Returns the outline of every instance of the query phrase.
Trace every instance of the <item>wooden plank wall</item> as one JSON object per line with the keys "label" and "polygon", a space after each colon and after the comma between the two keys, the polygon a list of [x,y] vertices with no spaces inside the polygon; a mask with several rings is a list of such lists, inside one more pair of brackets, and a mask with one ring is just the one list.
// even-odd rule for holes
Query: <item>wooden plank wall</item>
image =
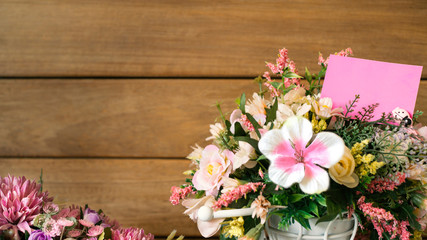
{"label": "wooden plank wall", "polygon": [[[159,237],[165,236],[174,228],[187,236],[200,237],[195,225],[182,212],[184,208],[171,206],[168,202],[170,186],[181,184],[184,179],[181,173],[188,168],[189,162],[184,159],[195,143],[205,145],[204,138],[208,136],[208,126],[218,115],[213,105],[220,99],[226,112],[232,110],[234,99],[243,91],[249,94],[257,89],[251,80],[265,71],[264,61],[273,61],[279,48],[286,47],[301,70],[307,65],[312,71],[317,69],[317,55],[319,51],[326,55],[352,46],[356,57],[416,65],[427,67],[427,2],[419,0],[299,1],[233,1],[112,0],[1,0],[0,6],[0,175],[23,175],[36,179],[43,167],[45,187],[61,203],[89,204],[92,208],[100,208],[126,226],[139,226]],[[417,109],[427,112],[427,80],[420,84]],[[420,121],[427,124],[427,116],[423,116]],[[423,79],[427,79],[427,71],[423,70]]]}

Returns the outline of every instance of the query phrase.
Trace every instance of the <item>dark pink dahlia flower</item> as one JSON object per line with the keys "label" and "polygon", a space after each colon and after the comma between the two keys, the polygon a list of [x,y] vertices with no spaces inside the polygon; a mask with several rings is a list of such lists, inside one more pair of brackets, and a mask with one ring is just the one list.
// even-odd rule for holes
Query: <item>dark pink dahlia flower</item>
{"label": "dark pink dahlia flower", "polygon": [[48,192],[40,192],[41,186],[34,181],[27,180],[25,177],[16,177],[8,175],[8,177],[0,178],[0,230],[4,230],[12,228],[16,231],[16,229],[22,232],[26,231],[31,232],[30,223],[41,211],[44,203],[52,202],[53,198],[48,198]]}
{"label": "dark pink dahlia flower", "polygon": [[154,236],[151,234],[145,234],[143,229],[135,228],[131,227],[131,228],[120,229],[116,230],[112,230],[112,240],[130,240],[128,239],[137,240],[154,240]]}

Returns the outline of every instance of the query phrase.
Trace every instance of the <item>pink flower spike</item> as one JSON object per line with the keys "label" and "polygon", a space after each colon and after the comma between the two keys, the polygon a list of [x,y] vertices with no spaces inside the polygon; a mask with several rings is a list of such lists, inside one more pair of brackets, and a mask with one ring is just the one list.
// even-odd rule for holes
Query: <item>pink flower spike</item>
{"label": "pink flower spike", "polygon": [[103,233],[104,229],[103,227],[99,226],[95,226],[91,227],[88,231],[87,235],[93,237],[97,236]]}
{"label": "pink flower spike", "polygon": [[95,225],[91,222],[81,219],[79,220],[78,220],[80,224],[86,227],[91,227]]}
{"label": "pink flower spike", "polygon": [[[343,140],[336,134],[329,132],[321,132],[316,135],[312,141],[313,133],[312,126],[310,121],[302,117],[293,116],[288,119],[280,130],[276,129],[271,130],[263,135],[259,142],[259,149],[271,162],[268,172],[271,180],[275,183],[283,187],[288,188],[295,183],[298,183],[302,191],[308,194],[320,193],[327,190],[329,186],[329,174],[322,168],[329,168],[339,161],[343,155],[345,146]],[[311,143],[307,146],[310,141]]]}

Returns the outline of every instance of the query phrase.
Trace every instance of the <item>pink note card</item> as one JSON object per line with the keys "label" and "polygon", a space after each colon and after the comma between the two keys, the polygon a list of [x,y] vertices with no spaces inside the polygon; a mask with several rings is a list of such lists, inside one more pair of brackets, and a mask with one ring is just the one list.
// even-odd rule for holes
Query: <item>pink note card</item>
{"label": "pink note card", "polygon": [[397,107],[405,109],[412,115],[414,111],[422,70],[422,66],[418,66],[383,62],[377,61],[331,55],[325,77],[323,88],[321,93],[321,97],[329,97],[332,99],[334,108],[341,107],[345,110],[345,106],[354,99],[356,94],[360,94],[360,98],[354,112],[349,116],[354,116],[359,111],[371,104],[380,103],[374,114],[374,119],[379,119],[384,111],[387,115]]}

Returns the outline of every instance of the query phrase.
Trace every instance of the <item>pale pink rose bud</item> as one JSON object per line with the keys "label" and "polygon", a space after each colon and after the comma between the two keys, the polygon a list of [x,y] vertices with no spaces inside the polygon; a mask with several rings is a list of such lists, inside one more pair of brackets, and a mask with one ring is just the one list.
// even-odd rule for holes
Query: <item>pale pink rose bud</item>
{"label": "pale pink rose bud", "polygon": [[103,233],[104,229],[103,227],[99,226],[95,226],[91,227],[88,231],[88,234],[86,235],[93,237],[97,236]]}
{"label": "pale pink rose bud", "polygon": [[82,231],[77,229],[76,229],[69,231],[67,235],[69,237],[75,238],[76,237],[80,236],[82,233]]}
{"label": "pale pink rose bud", "polygon": [[80,224],[86,227],[91,227],[95,225],[91,222],[87,221],[86,221],[82,219],[80,219],[79,222]]}
{"label": "pale pink rose bud", "polygon": [[69,227],[74,225],[74,222],[65,218],[61,218],[57,220],[57,223],[62,226]]}

